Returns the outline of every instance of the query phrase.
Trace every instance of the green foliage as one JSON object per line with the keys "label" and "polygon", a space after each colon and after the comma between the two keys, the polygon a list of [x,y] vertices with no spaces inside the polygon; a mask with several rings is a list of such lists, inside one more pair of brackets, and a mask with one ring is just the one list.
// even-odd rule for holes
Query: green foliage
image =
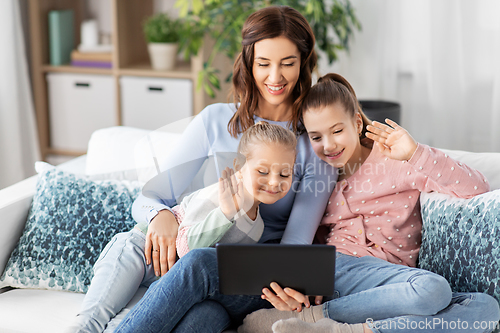
{"label": "green foliage", "polygon": [[198,76],[197,88],[198,90],[202,87],[209,96],[215,97],[215,89],[220,90],[220,83],[217,74],[219,70],[213,67],[208,67],[208,63],[204,63],[204,68],[200,72]]}
{"label": "green foliage", "polygon": [[204,27],[198,22],[194,16],[185,16],[182,21],[182,29],[179,29],[180,35],[181,37],[179,41],[179,49],[183,56],[187,62],[191,56],[197,55],[198,51],[202,46],[205,33]]}
{"label": "green foliage", "polygon": [[181,20],[171,18],[167,15],[169,14],[162,13],[149,17],[143,24],[143,30],[146,40],[150,43],[177,43],[180,39],[183,32],[181,32],[183,23]]}
{"label": "green foliage", "polygon": [[203,37],[206,32],[215,42],[214,46],[198,77],[198,90],[202,87],[211,97],[215,97],[215,90],[220,90],[218,70],[213,67],[213,61],[216,54],[223,53],[232,61],[241,49],[241,31],[246,18],[256,10],[272,5],[287,5],[294,8],[303,14],[309,22],[315,34],[318,49],[326,55],[330,64],[338,59],[337,51],[348,50],[349,42],[355,30],[360,30],[361,26],[356,16],[350,0],[177,0],[175,6],[180,10],[180,17],[186,20],[186,28],[181,39],[180,48],[187,60],[192,55],[196,55],[203,42]]}

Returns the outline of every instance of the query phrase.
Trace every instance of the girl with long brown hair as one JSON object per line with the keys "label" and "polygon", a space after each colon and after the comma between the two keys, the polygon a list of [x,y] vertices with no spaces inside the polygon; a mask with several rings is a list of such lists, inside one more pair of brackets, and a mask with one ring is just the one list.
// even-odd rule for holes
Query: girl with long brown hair
{"label": "girl with long brown hair", "polygon": [[386,119],[384,123],[367,121],[359,105],[353,88],[345,78],[335,72],[322,76],[311,89],[303,105],[303,122],[315,153],[324,161],[340,169],[338,183],[332,193],[318,233],[322,235],[321,240],[337,249],[335,289],[339,297],[311,307],[307,297],[296,291],[271,284],[274,293],[265,287],[263,297],[270,301],[277,309],[263,309],[248,315],[238,333],[272,332],[277,333],[326,332],[340,332],[337,321],[358,324],[341,326],[348,331],[365,333],[430,332],[452,333],[465,329],[471,332],[491,332],[495,328],[490,323],[497,323],[500,318],[498,300],[485,293],[469,292],[453,293],[446,279],[440,275],[416,267],[422,236],[422,221],[419,201],[420,193],[433,191],[460,198],[470,198],[488,191],[490,186],[483,174],[459,162],[439,150],[417,142],[405,129],[390,119]]}

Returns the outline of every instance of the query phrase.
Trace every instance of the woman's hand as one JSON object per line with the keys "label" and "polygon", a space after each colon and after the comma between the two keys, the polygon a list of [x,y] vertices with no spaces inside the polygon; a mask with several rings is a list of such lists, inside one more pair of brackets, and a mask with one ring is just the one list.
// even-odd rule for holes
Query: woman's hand
{"label": "woman's hand", "polygon": [[[274,293],[267,288],[263,288],[263,295],[260,297],[270,302],[276,309],[283,311],[294,311],[301,312],[303,303],[305,307],[310,307],[309,297],[295,290],[288,288],[282,289],[277,283],[273,282],[270,285],[274,292]],[[315,296],[315,304],[320,305],[322,300],[322,296]]]}
{"label": "woman's hand", "polygon": [[382,154],[392,159],[399,160],[409,160],[413,155],[417,147],[417,143],[406,130],[395,122],[389,119],[385,119],[388,125],[375,121],[370,125],[367,126],[367,131],[366,136],[374,141]]}
{"label": "woman's hand", "polygon": [[228,220],[231,220],[242,207],[243,201],[243,186],[242,182],[237,182],[233,169],[226,167],[222,172],[222,176],[219,180],[219,206],[221,210]]}
{"label": "woman's hand", "polygon": [[169,210],[161,210],[152,220],[148,227],[148,231],[146,236],[145,253],[146,262],[149,266],[152,257],[154,271],[156,276],[162,276],[167,273],[175,263],[176,259],[176,239],[179,227],[175,217]]}

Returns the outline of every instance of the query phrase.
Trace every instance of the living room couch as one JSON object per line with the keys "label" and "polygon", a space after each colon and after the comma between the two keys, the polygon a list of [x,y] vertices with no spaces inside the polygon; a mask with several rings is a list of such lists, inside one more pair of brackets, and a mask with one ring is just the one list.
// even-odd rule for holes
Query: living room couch
{"label": "living room couch", "polygon": [[[0,191],[0,270],[3,274],[0,283],[0,333],[61,333],[78,311],[91,277],[91,268],[100,251],[115,232],[127,230],[134,222],[130,217],[129,205],[140,191],[141,185],[157,173],[156,163],[167,155],[182,131],[181,126],[155,132],[125,127],[113,127],[96,131],[90,139],[87,154],[53,168],[46,164],[38,164],[37,169],[39,174]],[[454,290],[487,292],[500,300],[500,173],[500,153],[475,153],[445,150],[448,155],[482,172],[490,183],[491,191],[483,195],[467,200],[436,193],[425,194],[420,197],[424,226],[422,247],[419,266],[434,271],[446,277]],[[142,287],[127,307],[109,325],[110,332],[146,291]],[[94,229],[87,224],[98,223],[103,215],[108,222],[105,226]],[[77,246],[69,236],[73,232],[86,239]],[[102,201],[103,204],[91,206],[86,200]],[[71,222],[72,216],[78,219],[83,214],[86,219]],[[30,261],[24,260],[23,253],[30,253]],[[104,207],[108,201],[113,208],[111,212]],[[78,205],[73,207],[72,197]],[[117,217],[113,213],[124,211]],[[74,267],[81,262],[83,267]],[[118,224],[121,229],[114,229]]]}

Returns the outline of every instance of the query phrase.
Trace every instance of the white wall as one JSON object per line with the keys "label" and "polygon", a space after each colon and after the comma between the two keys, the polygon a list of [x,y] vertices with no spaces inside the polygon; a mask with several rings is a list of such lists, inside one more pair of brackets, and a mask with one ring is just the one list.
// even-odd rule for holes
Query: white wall
{"label": "white wall", "polygon": [[453,0],[351,0],[363,27],[362,31],[357,33],[351,45],[351,52],[341,54],[339,61],[332,66],[321,58],[319,67],[321,74],[333,71],[344,75],[352,84],[360,99],[384,99],[397,101],[402,104],[402,124],[417,140],[437,147],[478,151],[500,151],[500,61],[500,21],[497,16],[500,11],[500,1],[492,0],[459,1]]}
{"label": "white wall", "polygon": [[[88,18],[97,19],[99,27],[101,32],[108,33],[112,33],[112,24],[111,19],[112,15],[111,0],[88,0],[87,3]],[[154,8],[155,12],[167,12],[167,11],[176,15],[178,11],[175,7],[174,9],[175,0],[154,0]]]}

